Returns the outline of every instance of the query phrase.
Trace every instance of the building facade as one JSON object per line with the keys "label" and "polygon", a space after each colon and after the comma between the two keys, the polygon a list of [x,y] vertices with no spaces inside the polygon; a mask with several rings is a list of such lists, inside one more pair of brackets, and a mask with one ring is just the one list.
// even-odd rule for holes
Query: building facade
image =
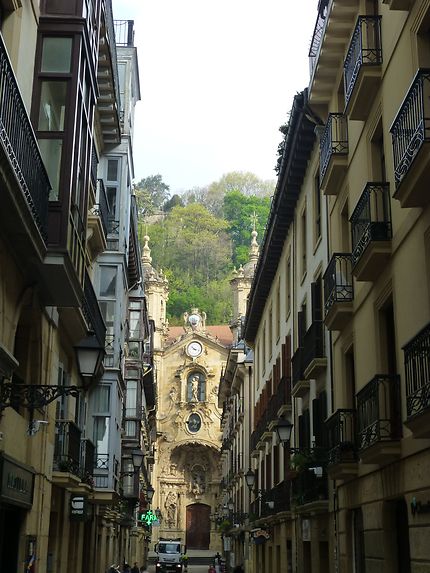
{"label": "building facade", "polygon": [[[137,505],[149,482],[148,459],[142,467],[130,467],[131,454],[141,451],[140,463],[149,450],[150,430],[145,411],[155,399],[149,357],[144,357],[144,343],[149,344],[151,331],[146,312],[136,228],[137,222],[130,184],[133,174],[131,144],[134,105],[139,98],[137,62],[132,40],[132,22],[118,23],[131,33],[117,50],[111,2],[103,0],[68,2],[49,0],[38,2],[1,3],[1,171],[2,223],[1,228],[0,433],[1,476],[0,505],[0,562],[7,571],[37,570],[73,572],[90,569],[102,573],[110,563],[142,554],[146,540],[137,527]],[[137,405],[123,412],[129,378],[136,381]],[[118,60],[125,68],[118,75]],[[130,540],[132,532],[140,543]]]}

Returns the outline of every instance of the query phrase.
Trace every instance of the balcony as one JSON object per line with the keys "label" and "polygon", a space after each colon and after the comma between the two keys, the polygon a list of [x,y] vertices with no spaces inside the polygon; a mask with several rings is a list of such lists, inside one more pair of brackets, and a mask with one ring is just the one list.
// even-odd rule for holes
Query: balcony
{"label": "balcony", "polygon": [[0,143],[3,175],[2,188],[2,207],[0,217],[0,222],[2,229],[16,249],[28,257],[34,250],[41,261],[46,251],[47,221],[50,184],[40,153],[38,145],[10,63],[2,37],[0,35]]}
{"label": "balcony", "polygon": [[400,380],[398,375],[377,374],[357,395],[357,408],[358,430],[357,434],[359,455],[363,463],[377,464],[389,462],[397,459],[400,453],[401,424],[400,391]]}
{"label": "balcony", "polygon": [[64,320],[65,326],[70,337],[77,342],[91,333],[94,333],[100,346],[105,347],[106,326],[105,326],[98,302],[91,280],[86,271],[83,293],[81,290],[80,303],[75,307],[67,307],[61,309],[61,315]]}
{"label": "balcony", "polygon": [[277,422],[279,417],[285,413],[291,411],[291,393],[290,388],[291,382],[290,378],[283,377],[280,380],[275,391],[270,400],[268,406],[268,420],[269,422],[273,421]]}
{"label": "balcony", "polygon": [[302,364],[305,379],[315,379],[323,372],[324,372],[327,366],[327,360],[324,347],[324,324],[322,320],[314,320],[304,335],[303,348],[303,360]]}
{"label": "balcony", "polygon": [[330,2],[326,0],[321,0],[319,4],[318,13],[309,53],[309,59],[311,76],[310,87],[310,101],[313,106],[327,106],[332,98],[333,87],[337,81],[338,71],[341,67],[346,49],[358,12],[356,0],[344,0],[340,2]]}
{"label": "balcony", "polygon": [[352,235],[352,261],[353,273],[357,281],[375,281],[380,275],[391,255],[391,245],[392,231],[389,184],[385,183],[368,183],[365,188],[350,218]]}
{"label": "balcony", "polygon": [[397,10],[408,11],[412,5],[413,0],[382,0],[382,3],[388,5],[390,10]]}
{"label": "balcony", "polygon": [[57,421],[55,431],[54,457],[53,468],[53,483],[64,488],[69,487],[76,487],[81,481],[81,431],[75,423],[70,421]]}
{"label": "balcony", "polygon": [[415,438],[430,438],[430,322],[409,342],[403,347],[405,359],[406,399],[407,419],[404,424],[412,431]]}
{"label": "balcony", "polygon": [[292,388],[291,393],[293,397],[302,397],[306,395],[309,390],[310,386],[310,382],[304,377],[303,358],[304,348],[299,346],[293,356],[291,361],[292,367]]}
{"label": "balcony", "polygon": [[328,487],[327,474],[325,473],[320,477],[310,470],[303,470],[292,482],[292,502],[295,506],[297,511],[312,511],[316,513],[320,512],[324,512],[328,510]]}
{"label": "balcony", "polygon": [[353,301],[354,295],[352,269],[352,255],[349,253],[334,253],[328,265],[323,277],[324,283],[324,299],[325,317],[324,322],[328,330],[341,330],[347,325],[351,318],[353,313]]}
{"label": "balcony", "polygon": [[93,486],[93,478],[95,463],[95,446],[89,439],[85,439],[81,441],[81,452],[80,475],[83,482]]}
{"label": "balcony", "polygon": [[88,223],[87,238],[88,244],[93,260],[101,253],[107,249],[107,241],[109,218],[109,207],[104,183],[102,179],[97,179],[97,201],[90,210],[88,216]]}
{"label": "balcony", "polygon": [[343,479],[357,475],[357,467],[358,457],[356,445],[356,411],[352,409],[338,409],[334,413],[326,422],[329,448],[328,455],[328,465],[327,469],[330,479]]}
{"label": "balcony", "polygon": [[119,118],[120,100],[119,81],[117,63],[117,56],[114,24],[112,10],[111,0],[105,0],[102,4],[102,11],[97,76],[97,80],[99,91],[99,95],[97,103],[97,109],[103,140],[105,145],[114,144],[119,144],[121,135]]}
{"label": "balcony", "polygon": [[322,136],[320,142],[320,183],[322,191],[326,195],[337,195],[339,191],[347,170],[348,162],[348,132],[347,119],[345,115],[338,113],[330,113]]}
{"label": "balcony", "polygon": [[394,163],[395,183],[395,192],[393,197],[400,201],[401,207],[422,207],[430,201],[430,194],[428,184],[430,173],[429,169],[430,163],[430,69],[420,69],[416,75],[395,119],[391,128]]}
{"label": "balcony", "polygon": [[344,64],[345,109],[350,119],[355,120],[365,120],[368,116],[381,82],[382,53],[381,36],[381,16],[359,16],[351,41]]}

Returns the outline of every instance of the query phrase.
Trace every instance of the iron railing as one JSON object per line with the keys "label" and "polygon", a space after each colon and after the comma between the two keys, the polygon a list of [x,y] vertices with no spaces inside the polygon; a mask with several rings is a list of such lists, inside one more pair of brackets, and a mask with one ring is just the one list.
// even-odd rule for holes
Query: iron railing
{"label": "iron railing", "polygon": [[389,183],[382,183],[372,182],[367,184],[350,218],[352,237],[352,266],[355,266],[370,243],[374,241],[386,241],[392,239],[391,205],[390,207]]}
{"label": "iron railing", "polygon": [[267,430],[269,420],[268,412],[267,408],[260,418],[257,424],[255,429],[251,435],[251,451],[256,449],[258,443],[263,435]]}
{"label": "iron railing", "polygon": [[54,462],[53,467],[55,471],[68,472],[80,477],[81,461],[81,430],[74,422],[57,420],[55,426]]}
{"label": "iron railing", "polygon": [[322,476],[318,476],[311,470],[304,470],[298,474],[294,480],[292,480],[292,497],[293,503],[300,506],[305,504],[314,502],[318,500],[328,500],[328,479],[325,469]]}
{"label": "iron railing", "polygon": [[126,47],[134,47],[134,20],[114,20],[115,38],[117,46]]}
{"label": "iron railing", "polygon": [[353,300],[354,295],[352,269],[352,255],[349,253],[334,253],[328,265],[323,277],[324,283],[324,302],[325,314],[327,314],[334,304],[341,302],[349,302]]}
{"label": "iron railing", "polygon": [[112,8],[112,0],[104,0],[105,10],[105,21],[106,25],[107,43],[109,47],[111,58],[111,64],[115,93],[116,107],[119,111],[121,107],[121,103],[119,83],[118,68],[117,61],[118,63],[115,36],[115,31]]}
{"label": "iron railing", "polygon": [[105,325],[91,280],[87,272],[85,272],[84,295],[82,302],[82,311],[87,322],[88,330],[94,332],[97,339],[101,347],[105,347],[106,326]]}
{"label": "iron railing", "polygon": [[422,413],[430,408],[430,322],[409,342],[403,347],[405,364],[406,392],[406,403],[407,417],[409,418]]}
{"label": "iron railing", "polygon": [[417,73],[391,128],[394,162],[395,186],[398,187],[407,173],[414,159],[424,143],[430,141],[430,69],[420,69]]}
{"label": "iron railing", "polygon": [[94,188],[96,187],[97,181],[97,172],[98,162],[97,152],[95,147],[94,144],[92,148],[91,161],[91,169],[90,173],[91,177],[91,181]]}
{"label": "iron railing", "polygon": [[347,107],[352,95],[360,70],[364,66],[374,66],[382,63],[381,24],[381,16],[359,16],[351,41],[344,64],[344,80],[345,102]]}
{"label": "iron railing", "polygon": [[95,460],[95,447],[93,443],[89,439],[85,439],[81,441],[81,469],[80,473],[83,480],[91,480],[94,472]]}
{"label": "iron railing", "polygon": [[358,462],[356,442],[356,411],[353,409],[337,409],[325,423],[326,425],[328,437],[328,465],[334,465],[344,463]]}
{"label": "iron railing", "polygon": [[317,358],[321,358],[325,357],[324,350],[324,324],[322,320],[314,320],[304,335],[303,348],[303,361],[302,363],[303,371],[305,371],[312,361]]}
{"label": "iron railing", "polygon": [[347,119],[345,115],[340,113],[330,113],[322,136],[320,142],[320,181],[323,181],[332,156],[347,155],[349,151],[348,140],[348,132]]}
{"label": "iron railing", "polygon": [[109,222],[109,206],[106,193],[104,182],[101,178],[97,180],[98,190],[98,203],[95,204],[91,210],[93,214],[99,216],[101,221],[102,226],[105,238],[107,239],[108,234]]}
{"label": "iron railing", "polygon": [[1,34],[0,35],[0,143],[18,181],[34,220],[42,237],[47,239],[47,226],[49,195],[51,187],[49,180],[39,149],[38,144],[21,95]]}
{"label": "iron railing", "polygon": [[398,375],[377,374],[357,395],[358,445],[358,450],[363,450],[381,442],[385,442],[399,440],[401,436],[400,393],[400,379]]}
{"label": "iron railing", "polygon": [[329,0],[320,0],[318,7],[318,14],[314,29],[308,56],[309,58],[311,75],[315,68],[319,54],[323,38],[326,23],[327,9]]}

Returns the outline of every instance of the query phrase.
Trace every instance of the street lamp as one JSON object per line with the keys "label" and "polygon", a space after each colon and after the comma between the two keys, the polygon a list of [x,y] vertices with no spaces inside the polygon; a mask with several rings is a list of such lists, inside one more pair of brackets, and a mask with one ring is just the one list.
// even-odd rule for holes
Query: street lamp
{"label": "street lamp", "polygon": [[149,484],[146,489],[146,497],[148,501],[149,504],[151,504],[154,494],[155,491],[151,484]]}
{"label": "street lamp", "polygon": [[133,467],[133,471],[122,472],[120,476],[134,476],[140,469],[143,461],[144,455],[144,453],[140,450],[133,450],[131,453],[131,458]]}
{"label": "street lamp", "polygon": [[244,477],[245,477],[245,481],[247,486],[250,490],[252,490],[254,486],[256,477],[254,472],[249,468]]}
{"label": "street lamp", "polygon": [[290,442],[293,425],[291,422],[281,417],[274,428],[278,437],[278,440],[284,445]]}
{"label": "street lamp", "polygon": [[104,357],[105,351],[104,347],[101,346],[95,335],[91,335],[82,340],[75,346],[75,350],[78,364],[79,373],[84,382],[84,386],[89,386],[93,378],[99,370]]}

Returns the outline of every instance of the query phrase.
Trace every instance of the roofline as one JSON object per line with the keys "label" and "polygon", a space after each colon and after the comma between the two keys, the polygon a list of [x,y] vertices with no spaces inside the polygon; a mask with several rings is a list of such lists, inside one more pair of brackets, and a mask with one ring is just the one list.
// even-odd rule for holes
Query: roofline
{"label": "roofline", "polygon": [[292,109],[290,116],[289,127],[276,188],[271,207],[258,262],[249,296],[249,300],[244,329],[244,337],[247,344],[252,347],[264,309],[282,253],[284,243],[294,216],[296,206],[306,172],[309,159],[316,139],[315,130],[315,124],[307,115],[308,93],[307,88],[294,96]]}

